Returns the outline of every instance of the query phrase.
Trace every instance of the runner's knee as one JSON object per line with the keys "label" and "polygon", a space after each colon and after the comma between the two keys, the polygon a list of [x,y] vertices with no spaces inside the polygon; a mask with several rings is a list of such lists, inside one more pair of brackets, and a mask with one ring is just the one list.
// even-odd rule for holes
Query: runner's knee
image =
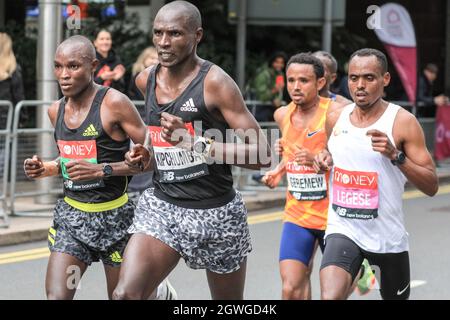
{"label": "runner's knee", "polygon": [[124,287],[125,286],[118,285],[113,292],[112,297],[113,300],[144,300],[148,297],[145,297],[143,293],[135,290],[131,290]]}

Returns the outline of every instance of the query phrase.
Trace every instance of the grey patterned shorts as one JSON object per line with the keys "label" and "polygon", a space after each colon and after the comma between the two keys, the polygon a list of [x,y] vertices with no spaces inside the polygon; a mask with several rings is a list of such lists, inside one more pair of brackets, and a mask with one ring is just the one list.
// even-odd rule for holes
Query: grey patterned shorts
{"label": "grey patterned shorts", "polygon": [[153,189],[147,189],[142,195],[136,208],[133,224],[129,229],[129,233],[141,233],[149,235],[160,240],[178,252],[191,269],[206,269],[219,274],[231,273],[239,269],[240,265],[252,249],[250,235],[247,220],[247,212],[240,193],[236,192],[235,198],[224,206],[208,209],[190,209],[177,206],[162,200],[154,196]]}
{"label": "grey patterned shorts", "polygon": [[116,209],[100,212],[85,212],[77,209],[66,203],[63,199],[59,199],[56,204],[54,211],[54,215],[53,226],[49,229],[48,242],[50,251],[65,253],[70,255],[89,265],[93,262],[101,260],[104,264],[112,266],[120,266],[122,260],[122,256],[130,236],[127,231],[132,222],[134,213],[134,205],[129,201],[124,205]]}

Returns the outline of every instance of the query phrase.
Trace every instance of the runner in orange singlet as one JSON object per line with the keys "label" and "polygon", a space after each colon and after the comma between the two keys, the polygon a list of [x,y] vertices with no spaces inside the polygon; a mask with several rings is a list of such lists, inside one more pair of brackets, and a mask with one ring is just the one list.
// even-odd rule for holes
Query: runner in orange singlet
{"label": "runner in orange singlet", "polygon": [[338,107],[337,103],[327,98],[320,97],[318,93],[325,84],[324,69],[320,60],[310,54],[302,53],[292,56],[287,65],[287,88],[292,101],[289,105],[278,109],[273,116],[280,127],[282,134],[283,156],[281,163],[273,170],[266,173],[262,180],[267,186],[274,188],[287,173],[288,186],[283,228],[280,246],[280,272],[283,284],[282,299],[311,299],[310,276],[315,249],[318,243],[323,251],[323,237],[327,222],[328,198],[328,173],[317,174],[312,167],[314,156],[325,148],[327,139],[324,126],[328,107]]}

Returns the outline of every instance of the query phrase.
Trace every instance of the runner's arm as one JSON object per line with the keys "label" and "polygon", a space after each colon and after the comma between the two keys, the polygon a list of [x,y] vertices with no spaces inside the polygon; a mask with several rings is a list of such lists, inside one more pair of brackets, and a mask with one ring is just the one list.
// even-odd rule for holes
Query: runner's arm
{"label": "runner's arm", "polygon": [[[436,173],[436,169],[431,156],[426,147],[424,135],[422,128],[416,118],[411,114],[405,110],[400,110],[395,123],[393,131],[394,140],[402,142],[397,148],[405,153],[406,157],[406,162],[402,165],[398,165],[399,168],[409,181],[421,191],[430,196],[436,195],[439,187],[438,178]],[[394,153],[390,159],[394,159],[395,155]]]}
{"label": "runner's arm", "polygon": [[271,163],[271,150],[266,138],[257,122],[246,106],[243,99],[240,91],[236,84],[223,70],[216,66],[213,66],[205,79],[205,102],[208,107],[219,112],[225,121],[234,132],[244,143],[238,143],[223,141],[215,141],[212,145],[210,155],[213,160],[246,168],[255,170],[265,167],[269,167]]}

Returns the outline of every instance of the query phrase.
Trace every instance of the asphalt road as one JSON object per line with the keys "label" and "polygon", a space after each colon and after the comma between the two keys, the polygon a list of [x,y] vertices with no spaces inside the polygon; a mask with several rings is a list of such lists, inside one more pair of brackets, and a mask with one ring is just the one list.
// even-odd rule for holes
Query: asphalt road
{"label": "asphalt road", "polygon": [[[432,198],[423,197],[416,192],[409,192],[405,194],[404,206],[407,228],[410,235],[410,252],[412,288],[411,299],[450,299],[450,288],[447,284],[450,280],[450,252],[446,249],[450,239],[450,186],[442,186],[440,194]],[[277,259],[281,227],[280,212],[281,208],[258,212],[258,215],[252,215],[249,220],[253,243],[253,252],[249,257],[245,295],[246,299],[279,299],[281,290]],[[47,260],[46,242],[37,242],[23,245],[0,247],[0,299],[45,299],[44,282]],[[205,272],[188,269],[182,260],[169,278],[181,299],[210,299]],[[96,262],[86,273],[81,282],[81,286],[76,295],[76,299],[107,299],[106,288],[102,266]],[[312,276],[313,299],[319,299],[318,267],[321,257],[320,251],[315,257],[315,269]],[[374,290],[363,297],[353,293],[351,299],[380,299],[378,290]]]}

